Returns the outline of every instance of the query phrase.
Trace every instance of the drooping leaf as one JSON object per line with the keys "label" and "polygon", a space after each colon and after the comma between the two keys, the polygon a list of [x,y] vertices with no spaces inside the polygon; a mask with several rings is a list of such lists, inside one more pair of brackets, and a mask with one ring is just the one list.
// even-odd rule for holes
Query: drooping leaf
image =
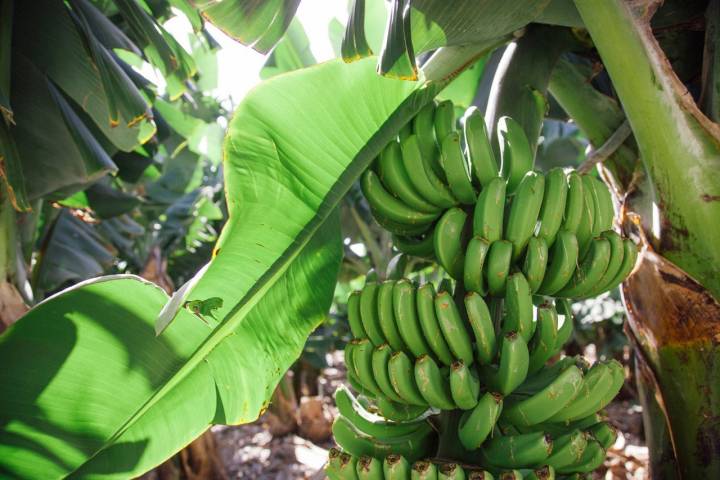
{"label": "drooping leaf", "polygon": [[351,9],[341,47],[342,57],[344,61],[349,62],[355,61],[373,54],[365,35],[365,0],[354,0]]}
{"label": "drooping leaf", "polygon": [[71,1],[71,4],[76,6],[73,18],[76,19],[78,30],[82,35],[99,74],[108,103],[111,125],[116,126],[123,118],[129,127],[150,116],[150,110],[145,100],[138,89],[125,72],[115,61],[115,57],[111,55],[104,45],[99,42],[92,30],[85,13],[77,4]]}
{"label": "drooping leaf", "polygon": [[95,37],[100,41],[102,45],[109,49],[120,48],[136,54],[141,55],[139,48],[128,38],[126,34],[103,13],[88,0],[73,0],[71,3],[73,9],[78,15],[82,15],[92,31]]}
{"label": "drooping leaf", "polygon": [[[117,168],[62,94],[22,55],[15,55],[13,60],[13,93],[12,97],[17,125],[12,132],[21,158],[24,171],[33,173],[25,176],[27,194],[30,200],[53,194],[59,199],[81,190],[88,184]],[[56,152],[63,152],[60,157]]]}
{"label": "drooping leaf", "polygon": [[393,0],[387,22],[383,46],[378,63],[378,73],[387,77],[405,80],[417,80],[417,67],[415,61],[415,55],[411,38],[411,8],[406,0]]}
{"label": "drooping leaf", "polygon": [[112,186],[112,183],[109,178],[105,178],[91,185],[85,192],[87,196],[89,206],[95,213],[99,219],[109,219],[129,212],[141,204],[142,200],[137,196]]}
{"label": "drooping leaf", "polygon": [[195,0],[195,4],[201,11],[204,17],[229,36],[261,53],[268,53],[286,31],[301,0]]}
{"label": "drooping leaf", "polygon": [[[38,0],[30,2],[16,2],[14,21],[13,53],[21,53],[46,75],[81,108],[85,111],[102,133],[120,150],[130,151],[149,137],[141,137],[141,133],[146,126],[154,127],[148,119],[129,126],[124,122],[114,127],[111,125],[107,99],[99,73],[85,47],[81,36],[64,3],[54,0]],[[38,15],[37,11],[42,11],[43,15]]]}
{"label": "drooping leaf", "polygon": [[55,220],[43,242],[43,246],[36,266],[35,279],[35,288],[43,292],[50,292],[69,285],[105,274],[113,264],[117,253],[110,243],[106,240],[90,225],[72,215],[67,209],[63,209]]}

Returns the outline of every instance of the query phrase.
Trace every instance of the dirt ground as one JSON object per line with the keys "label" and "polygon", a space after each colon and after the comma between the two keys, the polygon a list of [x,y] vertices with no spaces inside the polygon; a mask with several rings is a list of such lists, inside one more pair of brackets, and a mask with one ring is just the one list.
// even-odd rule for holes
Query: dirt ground
{"label": "dirt ground", "polygon": [[[232,427],[214,426],[213,431],[229,479],[258,479],[262,480],[319,479],[325,478],[323,471],[328,449],[334,445],[330,438],[314,443],[294,433],[275,437],[268,431],[268,414],[253,424]],[[622,432],[614,446],[610,449],[604,466],[592,475],[594,479],[619,480],[638,480],[648,478],[647,469],[648,453],[642,438],[642,411],[640,406],[627,401],[620,401],[610,404],[606,410],[610,421]],[[324,370],[318,380],[321,388],[320,402],[325,412],[331,413],[321,422],[327,422],[335,413],[332,397],[334,390],[344,379],[344,366],[342,362],[342,353],[328,357],[329,367]]]}

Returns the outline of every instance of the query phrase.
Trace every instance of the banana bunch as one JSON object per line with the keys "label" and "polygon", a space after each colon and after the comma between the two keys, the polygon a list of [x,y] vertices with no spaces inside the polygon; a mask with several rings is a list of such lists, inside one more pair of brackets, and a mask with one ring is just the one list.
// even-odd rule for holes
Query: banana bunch
{"label": "banana bunch", "polygon": [[[401,453],[411,459],[422,458],[433,445],[427,423],[408,437],[407,429],[417,427],[417,421],[439,411],[461,411],[455,435],[472,463],[494,468],[524,468],[539,465],[544,461],[560,472],[575,472],[604,458],[605,451],[590,443],[592,450],[570,462],[566,454],[557,456],[551,453],[569,449],[562,447],[570,434],[599,423],[597,412],[605,407],[619,391],[624,381],[624,370],[617,361],[597,362],[591,368],[582,358],[566,357],[549,366],[546,361],[558,354],[572,332],[573,322],[568,299],[557,299],[555,306],[547,301],[535,307],[526,278],[518,271],[508,277],[504,301],[490,298],[490,306],[478,292],[467,292],[460,305],[445,285],[436,293],[432,282],[419,286],[408,280],[369,281],[361,291],[353,292],[348,301],[349,321],[354,338],[345,349],[348,379],[357,391],[375,400],[377,412],[391,423],[396,436],[369,427],[358,419],[366,415],[354,413],[346,389],[339,389],[336,400],[341,414],[334,427],[336,442],[354,455],[372,455],[377,452]],[[514,462],[505,461],[502,452],[512,446],[531,456],[513,455]],[[555,446],[549,439],[551,434],[557,436]],[[587,449],[586,441],[574,451]],[[417,450],[410,447],[409,440],[414,440]],[[365,437],[380,441],[379,445]]]}
{"label": "banana bunch", "polygon": [[628,239],[624,239],[612,230],[614,210],[609,189],[595,177],[556,167],[545,174],[532,171],[533,155],[523,128],[509,117],[500,118],[497,127],[500,143],[500,162],[495,159],[482,115],[473,108],[463,118],[463,143],[455,127],[454,109],[450,101],[431,103],[424,107],[395,141],[390,142],[361,180],[361,187],[378,223],[392,233],[395,247],[402,253],[436,260],[451,277],[464,283],[466,290],[502,297],[507,275],[516,269],[525,275],[534,294],[573,298],[594,296],[616,287],[634,267],[638,248]]}
{"label": "banana bunch", "polygon": [[[504,296],[508,276],[515,270],[525,276],[531,294],[569,298],[582,298],[594,296],[617,287],[634,267],[638,252],[635,243],[612,230],[614,211],[609,191],[602,182],[591,176],[581,176],[575,172],[566,173],[563,169],[555,168],[545,175],[532,171],[526,173],[512,196],[505,197],[506,180],[500,177],[493,178],[479,195],[471,216],[463,209],[454,207],[445,211],[435,224],[433,232],[433,256],[451,277],[463,283],[466,290],[492,296]],[[401,249],[405,246],[396,243],[396,248]]]}
{"label": "banana bunch", "polygon": [[[533,171],[533,154],[522,127],[506,116],[497,125],[501,159],[496,161],[481,114],[473,109],[464,115],[462,140],[456,129],[452,103],[427,104],[361,177],[361,186],[376,221],[392,233],[394,246],[401,254],[385,282],[368,275],[365,286],[348,298],[348,318],[353,338],[345,348],[348,382],[360,395],[356,398],[343,386],[335,393],[339,414],[333,425],[334,438],[342,450],[332,449],[327,470],[330,478],[451,479],[582,478],[600,465],[618,433],[597,414],[616,396],[624,381],[624,369],[617,361],[600,361],[591,366],[581,357],[565,357],[552,363],[574,331],[570,299],[593,296],[616,287],[633,269],[638,252],[635,244],[612,230],[614,211],[609,190],[596,178],[557,168],[543,174]],[[454,282],[447,278],[438,284],[417,284],[403,276],[408,255],[435,260]],[[460,463],[428,461],[437,455]]]}
{"label": "banana bunch", "polygon": [[332,480],[356,479],[361,480],[410,480],[421,479],[444,480],[492,480],[496,478],[504,480],[533,479],[553,480],[557,479],[583,478],[602,463],[607,449],[614,443],[617,436],[616,430],[607,423],[599,422],[583,429],[575,429],[558,437],[554,442],[548,434],[538,433],[498,436],[489,443],[483,453],[483,459],[492,454],[493,461],[470,465],[444,461],[436,462],[427,459],[417,460],[396,453],[379,456],[365,454],[359,455],[346,449],[330,448],[325,474]]}

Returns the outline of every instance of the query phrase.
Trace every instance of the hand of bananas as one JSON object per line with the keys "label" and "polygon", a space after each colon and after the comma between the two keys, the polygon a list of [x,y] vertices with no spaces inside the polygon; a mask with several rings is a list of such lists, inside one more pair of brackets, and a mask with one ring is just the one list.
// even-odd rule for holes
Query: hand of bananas
{"label": "hand of bananas", "polygon": [[556,168],[544,174],[532,171],[533,157],[523,128],[509,117],[499,120],[500,162],[495,159],[483,118],[477,110],[470,110],[463,119],[463,142],[456,130],[452,104],[444,101],[441,105],[429,104],[413,119],[411,130],[385,148],[371,169],[362,174],[361,186],[377,222],[394,234],[394,247],[406,254],[435,259],[452,278],[463,282],[466,290],[496,296],[503,296],[506,276],[513,271],[522,271],[535,294],[572,298],[591,297],[614,288],[632,271],[637,255],[636,245],[612,231],[614,212],[610,192],[603,182],[592,176]]}
{"label": "hand of bananas", "polygon": [[[619,391],[624,381],[623,367],[614,360],[590,365],[581,357],[565,357],[550,365],[572,333],[573,322],[569,299],[593,296],[616,287],[633,269],[637,255],[636,245],[612,230],[614,212],[609,190],[596,178],[554,168],[545,175],[532,171],[533,155],[521,126],[508,117],[499,121],[500,163],[495,159],[482,116],[473,110],[464,117],[464,147],[456,130],[452,103],[427,105],[362,177],[362,188],[377,222],[394,234],[394,246],[405,254],[435,259],[457,283],[453,293],[450,281],[419,285],[407,279],[370,280],[348,299],[348,317],[353,339],[345,348],[348,381],[360,395],[357,400],[344,386],[335,394],[339,413],[332,430],[342,451],[332,450],[327,472],[331,478],[388,479],[494,478],[555,478],[555,474],[580,477],[601,465],[607,448],[615,442],[616,432],[597,415]],[[438,456],[459,464],[426,460]]]}

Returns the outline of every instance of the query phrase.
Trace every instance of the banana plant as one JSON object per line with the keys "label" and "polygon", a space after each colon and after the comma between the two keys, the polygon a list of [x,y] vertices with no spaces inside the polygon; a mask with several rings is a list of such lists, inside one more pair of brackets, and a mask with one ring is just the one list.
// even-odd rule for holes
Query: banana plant
{"label": "banana plant", "polygon": [[[515,39],[503,72],[519,71],[538,83],[503,83],[509,73],[498,75],[493,119],[513,110],[515,94],[537,100],[519,110],[529,137],[536,139],[544,113],[544,91],[558,92],[553,70],[566,49],[588,53],[590,46],[578,27],[586,27],[610,73],[648,173],[643,187],[661,194],[660,212],[667,210],[671,244],[656,243],[657,256],[645,255],[641,268],[625,287],[627,303],[633,306],[633,332],[649,368],[645,372],[663,401],[653,406],[666,415],[649,420],[652,438],[664,442],[656,451],[673,453],[673,467],[688,477],[717,474],[717,431],[699,421],[703,413],[716,411],[717,374],[706,354],[717,355],[715,321],[657,348],[648,344],[661,332],[676,332],[679,315],[672,315],[673,329],[652,322],[664,318],[648,308],[636,279],[653,277],[662,286],[674,278],[701,297],[711,315],[717,291],[717,258],[710,242],[717,206],[717,126],[701,116],[669,72],[641,15],[652,8],[633,10],[623,1],[565,1],[491,0],[459,2],[451,8],[442,0],[390,1],[385,40],[377,59],[362,42],[364,1],[356,0],[343,50],[354,63],[331,62],[273,78],[254,90],[238,108],[225,139],[225,191],[230,216],[213,252],[212,261],[170,299],[155,286],[132,276],[108,277],[82,283],[39,304],[0,337],[0,362],[13,367],[0,372],[4,395],[0,401],[0,471],[10,477],[42,478],[95,476],[124,478],[141,474],[171,455],[213,424],[235,424],[254,420],[266,407],[274,387],[328,308],[341,254],[337,217],[339,202],[388,141],[459,72],[490,51]],[[287,29],[298,2],[223,0],[180,4],[261,51],[268,51]],[[139,50],[168,76],[171,95],[180,95],[194,67],[163,34],[139,3],[115,2],[133,35],[144,40]],[[128,118],[122,130],[106,133],[130,150],[152,133],[145,105],[132,96],[103,103],[83,115]],[[77,128],[75,138],[88,139],[63,100],[76,94],[65,70],[50,70],[62,93],[47,88],[62,121]],[[92,140],[79,146],[85,182],[99,172],[113,169]],[[672,369],[685,360],[695,366],[703,384],[673,384]],[[546,63],[533,64],[533,43],[521,36],[550,42]],[[713,73],[703,101],[717,112],[717,75]],[[678,425],[680,409],[688,405],[698,408],[688,427]],[[662,260],[676,263],[674,277],[650,268]],[[576,31],[545,29],[536,22],[575,27]],[[676,307],[682,295],[669,296],[666,304]],[[417,62],[420,54],[435,50],[430,60]],[[696,393],[690,401],[681,396],[687,388]],[[79,12],[87,2],[67,2]],[[616,117],[618,106],[600,105]],[[622,34],[622,44],[611,37],[616,28]],[[675,177],[688,180],[680,186],[669,181]],[[33,72],[20,56],[18,67]],[[630,72],[631,67],[643,71],[637,80]],[[560,101],[572,117],[571,102]],[[685,280],[684,272],[695,277],[697,284]],[[102,64],[106,56],[92,50]],[[717,59],[707,69],[717,72]],[[708,33],[710,46],[718,40]]]}

